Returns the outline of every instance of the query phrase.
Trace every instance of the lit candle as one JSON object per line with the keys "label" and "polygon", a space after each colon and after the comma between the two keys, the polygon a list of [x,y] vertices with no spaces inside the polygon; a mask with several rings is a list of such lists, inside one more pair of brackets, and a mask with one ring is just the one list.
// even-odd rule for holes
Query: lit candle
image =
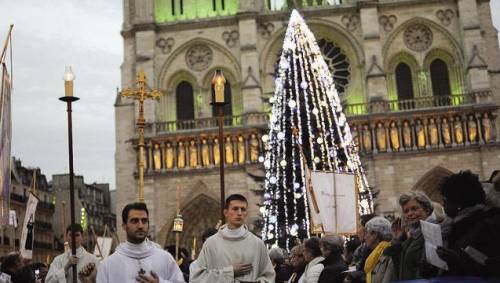
{"label": "lit candle", "polygon": [[65,82],[65,96],[73,96],[73,81],[75,78],[75,76],[70,66],[67,66],[65,70],[65,72],[63,78]]}

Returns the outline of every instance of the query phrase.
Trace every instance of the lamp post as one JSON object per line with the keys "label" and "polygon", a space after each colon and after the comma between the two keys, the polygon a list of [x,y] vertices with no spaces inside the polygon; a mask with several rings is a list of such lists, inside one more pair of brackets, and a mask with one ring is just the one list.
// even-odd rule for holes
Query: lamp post
{"label": "lamp post", "polygon": [[144,129],[145,125],[144,110],[144,101],[147,99],[158,99],[163,94],[157,90],[151,90],[147,88],[146,81],[146,77],[143,70],[140,70],[138,74],[136,79],[137,89],[131,89],[129,88],[122,91],[120,95],[123,97],[133,98],[139,102],[139,115],[136,124],[138,129],[139,135],[138,148],[139,146],[139,169],[138,192],[138,202],[144,202],[144,167],[145,163],[144,158]]}
{"label": "lamp post", "polygon": [[180,233],[184,232],[183,231],[183,222],[182,216],[180,213],[180,211],[178,211],[178,213],[176,217],[174,218],[173,231],[175,234],[175,241],[176,239],[175,248],[175,254],[176,262],[179,258],[179,251]]}
{"label": "lamp post", "polygon": [[[77,231],[74,229],[75,219],[74,187],[73,153],[72,125],[72,103],[80,99],[77,97],[73,96],[73,81],[75,77],[72,71],[71,67],[67,66],[63,78],[65,82],[65,96],[59,98],[59,100],[66,102],[67,106],[68,134],[69,162],[69,178],[70,200],[71,234],[71,251],[72,255],[76,255],[76,244],[75,235]],[[77,283],[77,270],[76,265],[72,265],[72,277],[73,283]]]}
{"label": "lamp post", "polygon": [[221,210],[221,220],[223,224],[225,222],[224,215],[225,192],[224,175],[224,137],[223,133],[224,117],[224,107],[227,103],[224,96],[225,84],[226,81],[223,75],[222,70],[216,70],[213,77],[212,82],[213,91],[212,102],[211,104],[216,108],[217,114],[219,134],[219,147],[220,163],[220,188]]}

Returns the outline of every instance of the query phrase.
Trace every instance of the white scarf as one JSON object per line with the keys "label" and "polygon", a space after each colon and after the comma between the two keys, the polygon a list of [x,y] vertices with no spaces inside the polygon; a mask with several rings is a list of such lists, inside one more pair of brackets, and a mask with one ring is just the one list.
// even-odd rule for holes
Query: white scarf
{"label": "white scarf", "polygon": [[116,252],[130,258],[139,259],[147,258],[147,257],[151,256],[154,250],[154,249],[158,247],[156,243],[150,241],[146,238],[142,243],[138,244],[134,244],[127,241],[127,242],[122,243],[117,247]]}
{"label": "white scarf", "polygon": [[235,229],[230,229],[227,225],[223,225],[220,230],[221,233],[224,238],[233,239],[238,239],[244,237],[248,231],[247,227],[244,225],[241,226]]}

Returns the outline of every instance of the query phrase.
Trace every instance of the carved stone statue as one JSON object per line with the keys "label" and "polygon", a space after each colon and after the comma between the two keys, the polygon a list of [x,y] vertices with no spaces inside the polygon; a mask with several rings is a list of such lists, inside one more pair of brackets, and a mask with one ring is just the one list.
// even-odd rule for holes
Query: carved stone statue
{"label": "carved stone statue", "polygon": [[400,147],[398,129],[395,122],[393,120],[390,125],[390,136],[391,146],[394,151],[399,151]]}
{"label": "carved stone statue", "polygon": [[464,140],[463,139],[463,131],[462,124],[459,117],[456,117],[453,125],[454,129],[455,139],[456,144],[463,144]]}
{"label": "carved stone statue", "polygon": [[250,161],[252,162],[256,162],[258,161],[259,153],[259,142],[255,134],[251,134],[249,143],[250,147]]}
{"label": "carved stone statue", "polygon": [[430,118],[428,127],[429,137],[429,141],[431,146],[435,146],[438,145],[439,141],[437,125],[436,126],[434,118]]}
{"label": "carved stone statue", "polygon": [[378,122],[380,123],[377,123],[376,133],[377,143],[377,147],[379,151],[386,151],[387,149],[386,136],[385,129],[382,123]]}
{"label": "carved stone statue", "polygon": [[443,118],[441,128],[442,126],[442,135],[443,141],[445,145],[450,145],[451,143],[451,139],[450,126],[447,120],[447,118]]}
{"label": "carved stone statue", "polygon": [[167,169],[172,169],[174,165],[174,151],[172,146],[170,142],[168,142],[166,143],[165,154],[165,165]]}
{"label": "carved stone statue", "polygon": [[226,139],[224,146],[225,150],[225,156],[226,164],[230,164],[230,165],[234,163],[233,148],[232,144],[231,137],[227,136]]}
{"label": "carved stone statue", "polygon": [[369,125],[364,125],[363,128],[363,146],[365,150],[365,151],[369,152],[372,151],[372,147],[371,134],[370,130],[368,126]]}
{"label": "carved stone statue", "polygon": [[190,157],[189,166],[192,168],[196,168],[198,165],[198,151],[196,143],[194,139],[190,141],[189,150],[189,159]]}
{"label": "carved stone statue", "polygon": [[476,143],[477,141],[477,125],[473,115],[469,115],[467,124],[469,141],[472,143]]}
{"label": "carved stone statue", "polygon": [[405,148],[411,148],[412,146],[412,138],[411,129],[409,125],[408,121],[404,121],[403,124],[403,144]]}
{"label": "carved stone statue", "polygon": [[243,136],[239,135],[237,139],[238,158],[238,164],[244,164],[245,162],[245,142]]}
{"label": "carved stone statue", "polygon": [[207,143],[207,142],[206,138],[203,138],[202,141],[201,148],[202,160],[202,164],[205,168],[206,167],[210,165],[209,146]]}
{"label": "carved stone statue", "polygon": [[421,122],[421,120],[417,120],[415,127],[417,138],[417,147],[422,148],[424,148],[426,145],[425,135],[425,131],[424,127]]}
{"label": "carved stone statue", "polygon": [[178,150],[177,167],[180,168],[184,168],[186,164],[185,155],[185,150],[184,145],[182,141],[181,140],[178,144]]}
{"label": "carved stone statue", "polygon": [[156,171],[160,171],[161,169],[161,163],[162,165],[161,156],[161,151],[159,147],[159,144],[154,144],[153,155],[153,162],[154,170]]}
{"label": "carved stone statue", "polygon": [[483,134],[484,140],[486,143],[492,140],[492,126],[491,121],[487,113],[484,113],[483,116],[482,120]]}
{"label": "carved stone statue", "polygon": [[214,138],[213,145],[213,153],[214,163],[215,165],[219,165],[220,163],[220,156],[219,145],[218,138]]}

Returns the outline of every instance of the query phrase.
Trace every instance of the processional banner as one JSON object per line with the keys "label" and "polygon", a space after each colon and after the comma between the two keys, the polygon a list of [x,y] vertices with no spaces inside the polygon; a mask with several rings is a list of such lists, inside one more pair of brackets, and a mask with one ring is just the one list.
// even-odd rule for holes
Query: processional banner
{"label": "processional banner", "polygon": [[11,99],[11,80],[5,64],[2,64],[2,78],[0,98],[0,125],[1,129],[0,136],[0,185],[2,186],[0,220],[0,226],[5,226],[8,222],[10,194],[11,172]]}
{"label": "processional banner", "polygon": [[311,172],[311,181],[318,208],[320,213],[315,217],[321,221],[323,232],[328,234],[332,233],[337,234],[352,234],[356,233],[357,223],[357,206],[355,180],[355,175],[353,174],[326,172]]}
{"label": "processional banner", "polygon": [[34,243],[34,232],[35,214],[38,202],[38,198],[31,192],[30,192],[27,205],[24,219],[20,245],[20,252],[23,258],[32,259],[32,255]]}
{"label": "processional banner", "polygon": [[102,260],[108,256],[109,256],[111,250],[112,244],[112,238],[108,237],[97,237],[97,241],[93,254]]}

